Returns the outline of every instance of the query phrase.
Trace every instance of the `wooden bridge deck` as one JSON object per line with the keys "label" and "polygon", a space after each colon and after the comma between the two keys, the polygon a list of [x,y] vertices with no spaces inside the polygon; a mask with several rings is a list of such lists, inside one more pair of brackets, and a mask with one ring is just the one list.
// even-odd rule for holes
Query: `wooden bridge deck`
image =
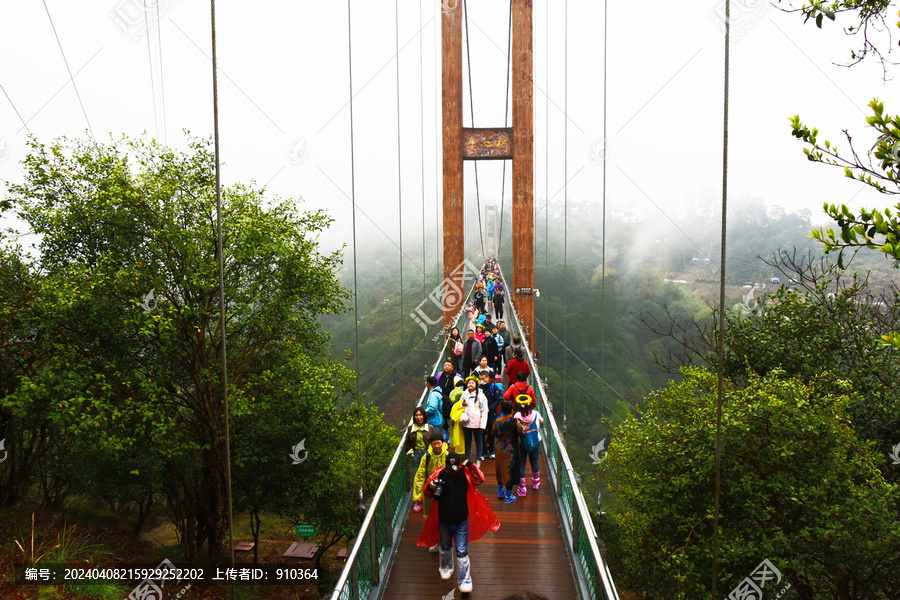
{"label": "wooden bridge deck", "polygon": [[[469,544],[474,590],[463,597],[456,588],[456,572],[449,581],[441,581],[438,572],[438,555],[416,545],[425,521],[421,513],[409,512],[397,556],[390,572],[384,596],[386,600],[444,599],[451,590],[456,590],[453,597],[457,600],[461,597],[482,600],[501,600],[511,594],[526,590],[539,593],[553,600],[573,600],[578,598],[567,553],[565,548],[552,489],[545,478],[539,491],[531,489],[530,465],[526,469],[528,496],[508,505],[497,498],[497,487],[493,460],[488,459],[481,464],[487,480],[479,489],[489,500],[501,524],[500,530]],[[542,474],[546,472],[543,453],[540,460]]]}

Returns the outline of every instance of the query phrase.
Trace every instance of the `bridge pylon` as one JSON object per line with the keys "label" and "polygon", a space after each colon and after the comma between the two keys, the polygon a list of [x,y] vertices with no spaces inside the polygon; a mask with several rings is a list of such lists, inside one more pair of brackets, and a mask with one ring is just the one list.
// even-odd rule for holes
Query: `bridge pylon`
{"label": "bridge pylon", "polygon": [[444,322],[447,333],[466,298],[457,291],[465,286],[465,247],[464,226],[463,167],[463,160],[513,160],[512,243],[513,266],[511,288],[506,295],[515,305],[530,346],[534,350],[534,232],[533,199],[534,163],[533,148],[533,47],[532,0],[512,0],[512,102],[513,124],[512,128],[463,128],[462,13],[464,4],[444,2],[442,14],[442,78],[443,194]]}

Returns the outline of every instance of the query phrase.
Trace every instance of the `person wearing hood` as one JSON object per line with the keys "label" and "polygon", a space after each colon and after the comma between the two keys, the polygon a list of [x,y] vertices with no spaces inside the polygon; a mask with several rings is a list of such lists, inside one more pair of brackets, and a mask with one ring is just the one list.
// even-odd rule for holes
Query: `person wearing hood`
{"label": "person wearing hood", "polygon": [[435,499],[437,509],[431,511],[418,541],[417,546],[430,547],[439,541],[439,574],[442,580],[449,580],[453,573],[453,545],[457,559],[457,579],[460,592],[469,594],[473,588],[471,564],[468,555],[468,542],[477,540],[489,531],[498,531],[500,524],[488,501],[476,488],[484,482],[484,475],[476,465],[470,463],[457,453],[450,453],[446,460],[445,467],[437,470],[430,476],[424,487],[425,497]]}
{"label": "person wearing hood", "polygon": [[466,406],[462,403],[462,395],[465,385],[463,379],[458,377],[456,379],[457,385],[451,393],[450,398],[451,408],[448,414],[449,430],[449,436],[446,438],[449,444],[451,451],[459,452],[464,448],[465,440],[463,423],[460,421],[465,419]]}
{"label": "person wearing hood", "polygon": [[536,408],[536,396],[533,387],[527,383],[527,375],[523,372],[519,371],[516,377],[517,381],[511,383],[504,394],[504,398],[514,401],[518,396],[523,394],[529,396],[531,399],[531,408]]}
{"label": "person wearing hood", "polygon": [[413,488],[414,512],[424,511],[424,517],[428,517],[431,500],[424,499],[424,486],[429,477],[438,469],[443,467],[449,452],[448,446],[443,441],[441,435],[433,434],[429,441],[429,445],[427,450],[416,469]]}

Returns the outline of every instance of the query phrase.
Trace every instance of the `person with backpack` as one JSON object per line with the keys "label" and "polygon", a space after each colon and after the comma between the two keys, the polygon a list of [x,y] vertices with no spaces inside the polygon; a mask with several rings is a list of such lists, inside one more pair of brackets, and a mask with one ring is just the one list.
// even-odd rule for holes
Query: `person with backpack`
{"label": "person with backpack", "polygon": [[[512,344],[512,337],[509,329],[507,329],[505,321],[498,316],[498,334],[502,337],[504,342],[503,349],[504,359],[506,352],[507,348]],[[521,344],[521,340],[519,337],[519,342],[517,342],[517,346]]]}
{"label": "person with backpack", "polygon": [[488,456],[492,459],[495,459],[495,446],[493,430],[493,425],[497,417],[497,410],[502,399],[502,386],[493,382],[491,374],[487,371],[483,371],[479,373],[479,388],[487,399],[488,405],[488,416],[486,428],[484,432],[484,441],[483,450],[478,461],[484,461]]}
{"label": "person with backpack", "polygon": [[[511,341],[507,343],[504,349],[504,359],[506,364],[512,361],[515,357],[517,350],[521,348],[521,336],[512,336]],[[506,329],[504,324],[503,330]]]}
{"label": "person with backpack", "polygon": [[514,502],[518,499],[512,490],[514,483],[519,483],[519,458],[520,454],[517,422],[514,417],[513,404],[509,399],[503,399],[500,404],[500,414],[496,419],[493,426],[493,434],[496,446],[496,454],[495,469],[498,486],[498,498],[503,499],[506,504]]}
{"label": "person with backpack", "polygon": [[504,398],[509,399],[512,401],[520,395],[528,395],[531,399],[531,407],[536,409],[536,396],[533,387],[527,383],[527,375],[523,372],[517,372],[517,381],[510,385],[504,394]]}
{"label": "person with backpack", "polygon": [[434,471],[444,466],[449,451],[447,446],[443,441],[440,435],[433,434],[429,441],[429,446],[416,468],[413,489],[413,512],[420,512],[424,510],[423,516],[427,518],[432,500],[424,498],[423,488],[425,483]]}
{"label": "person with backpack", "polygon": [[533,489],[537,490],[540,486],[539,458],[540,440],[539,429],[543,422],[543,418],[538,411],[532,409],[531,403],[532,399],[528,395],[522,394],[516,397],[516,402],[518,410],[515,417],[520,438],[519,485],[517,493],[520,497],[524,497],[528,494],[525,484],[525,464],[527,459],[531,461],[532,483]]}
{"label": "person with backpack", "polygon": [[442,408],[443,410],[443,399],[441,391],[437,386],[437,379],[433,376],[426,377],[426,386],[428,390],[425,403],[425,410],[428,424],[432,426],[438,433],[442,433],[444,422]]}

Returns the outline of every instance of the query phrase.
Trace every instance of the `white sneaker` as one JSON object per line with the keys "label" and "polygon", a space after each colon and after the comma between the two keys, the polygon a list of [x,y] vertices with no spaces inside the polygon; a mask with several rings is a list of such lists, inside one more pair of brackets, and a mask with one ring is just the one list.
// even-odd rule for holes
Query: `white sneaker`
{"label": "white sneaker", "polygon": [[429,553],[438,553],[440,549],[440,543],[438,543],[428,549]]}

